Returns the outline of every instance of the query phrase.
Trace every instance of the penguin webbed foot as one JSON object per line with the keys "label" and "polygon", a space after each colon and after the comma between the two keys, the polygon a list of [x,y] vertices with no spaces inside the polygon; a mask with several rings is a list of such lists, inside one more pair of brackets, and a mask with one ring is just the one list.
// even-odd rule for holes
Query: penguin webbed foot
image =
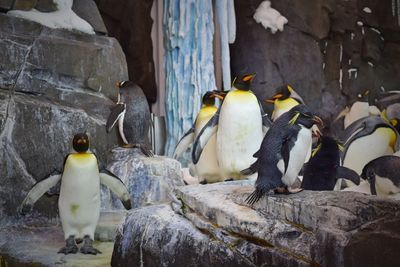
{"label": "penguin webbed foot", "polygon": [[87,235],[85,235],[83,239],[84,243],[82,247],[80,248],[80,252],[84,254],[93,254],[91,255],[101,254],[102,252],[93,247],[92,242],[93,244],[93,240]]}
{"label": "penguin webbed foot", "polygon": [[287,186],[283,186],[285,187],[278,187],[274,189],[274,193],[277,194],[283,194],[287,195],[290,194],[290,193]]}
{"label": "penguin webbed foot", "polygon": [[75,241],[75,240],[74,236],[70,236],[66,241],[66,246],[62,248],[58,251],[58,253],[69,254],[76,254],[78,251],[78,247]]}
{"label": "penguin webbed foot", "polygon": [[129,145],[124,145],[124,147],[131,148],[139,148],[142,153],[143,154],[148,157],[154,157],[154,153],[144,145],[140,144],[127,144]]}

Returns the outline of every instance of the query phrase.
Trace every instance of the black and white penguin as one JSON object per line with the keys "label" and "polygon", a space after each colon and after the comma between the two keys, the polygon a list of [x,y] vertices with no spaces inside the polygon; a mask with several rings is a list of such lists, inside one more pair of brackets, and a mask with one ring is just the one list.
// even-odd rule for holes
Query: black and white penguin
{"label": "black and white penguin", "polygon": [[234,80],[232,84],[232,89],[228,92],[219,108],[215,114],[203,128],[196,138],[193,146],[192,155],[192,160],[195,165],[198,162],[205,146],[212,135],[216,133],[217,138],[216,143],[217,159],[223,179],[239,179],[244,178],[239,171],[252,164],[255,160],[252,156],[258,149],[265,133],[271,125],[271,123],[267,115],[263,110],[256,96],[250,90],[251,82],[256,74],[248,74]]}
{"label": "black and white penguin", "polygon": [[136,84],[130,81],[123,81],[117,83],[119,90],[119,94],[118,101],[111,111],[106,124],[106,129],[109,133],[118,120],[118,128],[119,134],[124,144],[124,147],[134,148],[138,148],[147,156],[154,156],[150,149],[148,149],[148,143],[147,139],[150,125],[151,122],[149,106],[146,98],[141,88]]}
{"label": "black and white penguin", "polygon": [[319,140],[317,147],[313,151],[310,160],[303,166],[303,178],[301,188],[308,190],[322,191],[333,190],[338,178],[342,178],[350,180],[357,185],[360,183],[360,179],[357,173],[348,168],[341,166],[340,159],[340,145],[334,138],[327,136],[322,136]]}
{"label": "black and white penguin", "polygon": [[[218,110],[215,104],[215,97],[220,97],[218,92],[210,91],[205,93],[202,99],[203,105],[199,111],[198,115],[196,117],[195,122],[191,129],[181,138],[176,147],[172,158],[178,159],[187,149],[191,145],[202,129],[206,124]],[[203,182],[210,183],[222,181],[224,177],[221,177],[216,152],[216,133],[210,137],[210,138],[205,146],[198,162],[194,166],[197,177]]]}
{"label": "black and white penguin", "polygon": [[265,102],[274,104],[274,109],[271,118],[274,121],[278,118],[284,113],[288,111],[294,107],[295,106],[300,104],[304,104],[304,102],[300,95],[289,85],[284,85],[277,88],[275,94],[272,98],[265,100]]}
{"label": "black and white penguin", "polygon": [[371,194],[384,196],[394,194],[400,193],[400,157],[396,156],[389,155],[387,156],[383,156],[375,159],[366,164],[363,169],[361,175],[362,178],[368,180],[370,187]]}
{"label": "black and white penguin", "polygon": [[78,248],[75,239],[83,239],[84,242],[79,252],[86,254],[96,254],[101,252],[92,246],[95,229],[99,219],[100,211],[100,182],[107,186],[120,198],[126,209],[131,209],[130,195],[127,189],[121,180],[111,173],[106,171],[100,173],[96,156],[92,153],[88,152],[89,146],[89,139],[86,133],[75,134],[73,141],[73,147],[76,152],[68,155],[65,160],[62,174],[53,175],[35,184],[22,203],[22,212],[25,213],[32,208],[33,204],[47,191],[61,180],[61,186],[58,204],[60,217],[66,242],[66,246],[60,249],[59,253],[69,254],[78,252]]}
{"label": "black and white penguin", "polygon": [[[393,126],[381,117],[377,116],[372,116],[359,119],[346,128],[340,139],[344,141],[344,149],[341,156],[343,164],[343,166],[354,170],[358,174],[360,175],[364,166],[372,160],[381,156],[394,154],[393,153],[399,149],[399,134]],[[339,180],[334,190],[339,190],[343,186]],[[345,187],[352,185],[350,181],[345,181],[344,186]]]}
{"label": "black and white penguin", "polygon": [[322,125],[322,120],[311,112],[306,105],[297,105],[287,112],[281,115],[273,124],[265,136],[258,152],[253,157],[257,157],[257,161],[248,168],[241,172],[245,175],[258,171],[258,176],[256,182],[256,189],[246,200],[251,206],[271,190],[273,190],[277,193],[287,193],[291,192],[290,187],[295,182],[300,171],[307,158],[310,153],[312,140],[312,128],[314,124]]}

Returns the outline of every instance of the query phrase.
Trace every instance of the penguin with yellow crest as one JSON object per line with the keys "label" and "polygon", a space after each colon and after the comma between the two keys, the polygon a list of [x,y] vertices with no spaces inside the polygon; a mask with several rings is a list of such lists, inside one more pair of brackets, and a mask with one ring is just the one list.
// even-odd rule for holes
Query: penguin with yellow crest
{"label": "penguin with yellow crest", "polygon": [[192,160],[195,165],[198,162],[205,146],[213,134],[216,134],[216,154],[222,177],[225,179],[241,179],[245,177],[239,172],[252,164],[255,160],[252,156],[259,148],[264,136],[271,124],[270,120],[263,110],[256,96],[250,91],[251,83],[256,74],[248,74],[235,79],[232,84],[232,88],[226,95],[218,110],[203,128],[195,139],[192,152]]}
{"label": "penguin with yellow crest", "polygon": [[[178,159],[187,149],[191,145],[202,129],[206,124],[218,110],[215,104],[215,98],[221,98],[219,91],[207,91],[202,98],[202,106],[195,120],[195,123],[189,131],[185,133],[178,143],[173,154],[173,158]],[[210,138],[204,148],[204,150],[198,162],[194,166],[197,177],[203,182],[210,183],[221,181],[223,180],[219,172],[219,168],[216,155],[216,136],[214,133]]]}
{"label": "penguin with yellow crest", "polygon": [[58,204],[60,217],[66,242],[66,246],[60,249],[59,253],[70,254],[74,254],[78,252],[77,239],[84,241],[79,251],[84,254],[96,254],[101,252],[93,247],[94,233],[99,219],[100,211],[100,183],[105,185],[122,200],[123,205],[128,209],[131,209],[130,195],[127,189],[121,180],[107,170],[100,172],[96,156],[89,152],[89,139],[86,133],[75,134],[73,141],[73,147],[76,152],[70,154],[65,158],[63,171],[62,174],[53,175],[35,184],[22,203],[22,213],[29,211],[37,200],[52,187],[57,185],[61,180],[61,186]]}
{"label": "penguin with yellow crest", "polygon": [[[363,169],[366,164],[372,160],[385,155],[390,155],[399,149],[399,134],[395,128],[388,122],[380,116],[372,116],[368,117],[362,118],[354,122],[346,128],[340,140],[345,140],[344,149],[341,156],[342,161],[344,166],[353,170],[359,175],[361,175]],[[339,190],[343,187],[353,186],[354,184],[349,181],[345,181],[342,185],[342,181],[340,178],[335,186],[335,190]]]}

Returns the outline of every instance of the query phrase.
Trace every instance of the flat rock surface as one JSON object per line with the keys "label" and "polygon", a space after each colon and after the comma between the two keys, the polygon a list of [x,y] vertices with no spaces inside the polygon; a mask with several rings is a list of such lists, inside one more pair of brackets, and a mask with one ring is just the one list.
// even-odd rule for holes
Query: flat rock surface
{"label": "flat rock surface", "polygon": [[26,222],[21,222],[17,223],[13,226],[4,227],[0,229],[0,266],[64,266],[66,267],[79,266],[101,267],[110,266],[111,257],[114,245],[113,241],[118,224],[124,219],[125,212],[108,212],[102,213],[96,229],[94,247],[100,250],[103,254],[93,255],[85,255],[81,253],[65,255],[57,253],[59,249],[65,245],[64,237],[61,225],[54,220],[50,224],[47,219],[40,221],[36,219]]}
{"label": "flat rock surface", "polygon": [[[181,187],[175,190],[177,201],[169,205],[154,206],[137,209],[128,213],[125,223],[118,231],[113,255],[112,266],[124,266],[129,262],[136,263],[143,262],[145,266],[158,266],[161,261],[167,266],[331,266],[399,266],[400,260],[396,255],[400,246],[400,202],[393,200],[351,192],[322,192],[304,191],[297,194],[285,195],[272,195],[263,198],[252,207],[243,202],[254,189],[248,181],[203,185],[193,185]],[[184,251],[180,255],[174,251]],[[205,250],[208,256],[204,260]]]}

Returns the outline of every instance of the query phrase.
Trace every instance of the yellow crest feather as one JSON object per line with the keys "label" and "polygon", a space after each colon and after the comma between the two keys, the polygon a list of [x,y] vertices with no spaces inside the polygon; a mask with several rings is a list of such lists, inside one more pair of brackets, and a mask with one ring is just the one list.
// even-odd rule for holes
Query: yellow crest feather
{"label": "yellow crest feather", "polygon": [[293,117],[289,122],[290,125],[293,125],[296,121],[298,118],[300,114],[301,113],[295,113],[297,114],[293,116]]}

